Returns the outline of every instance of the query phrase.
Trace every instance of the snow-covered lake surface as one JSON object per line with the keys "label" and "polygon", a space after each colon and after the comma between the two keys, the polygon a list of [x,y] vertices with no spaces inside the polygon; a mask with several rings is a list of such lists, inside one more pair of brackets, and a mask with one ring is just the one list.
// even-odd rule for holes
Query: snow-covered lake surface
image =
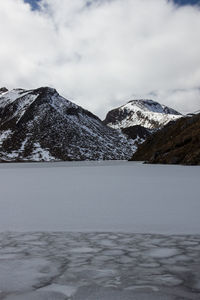
{"label": "snow-covered lake surface", "polygon": [[75,163],[50,163],[0,164],[0,300],[124,300],[167,300],[200,299],[200,167],[147,165],[129,162],[79,162]]}
{"label": "snow-covered lake surface", "polygon": [[0,164],[0,231],[10,230],[21,231],[114,231],[144,233],[181,234],[200,234],[200,167],[149,165],[131,162],[76,162],[62,163],[46,163]]}

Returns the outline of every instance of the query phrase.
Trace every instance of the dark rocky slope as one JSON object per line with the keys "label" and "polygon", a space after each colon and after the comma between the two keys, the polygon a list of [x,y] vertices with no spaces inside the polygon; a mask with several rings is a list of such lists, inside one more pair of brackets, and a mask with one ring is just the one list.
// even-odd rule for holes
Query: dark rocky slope
{"label": "dark rocky slope", "polygon": [[139,125],[134,125],[136,126],[131,126],[126,128],[122,128],[121,131],[130,139],[142,141],[146,140],[152,133],[152,131],[151,130]]}
{"label": "dark rocky slope", "polygon": [[100,119],[88,111],[60,96],[55,89],[44,87],[33,90],[29,90],[17,89],[10,91],[4,88],[0,90],[0,161],[39,161],[62,160],[83,160],[114,159],[127,159],[131,157],[133,149],[126,137],[115,130],[104,125]]}
{"label": "dark rocky slope", "polygon": [[162,129],[151,136],[141,145],[139,147],[137,151],[133,156],[131,160],[146,161],[150,163],[173,164],[181,164],[196,165],[200,165],[200,114],[199,114],[188,117],[184,117],[168,124]]}

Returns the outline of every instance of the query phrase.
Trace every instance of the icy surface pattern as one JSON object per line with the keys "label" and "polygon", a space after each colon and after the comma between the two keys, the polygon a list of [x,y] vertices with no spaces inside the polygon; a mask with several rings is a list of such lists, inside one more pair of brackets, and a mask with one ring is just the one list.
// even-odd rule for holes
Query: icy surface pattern
{"label": "icy surface pattern", "polygon": [[50,232],[20,233],[7,232],[0,234],[0,299],[12,300],[55,299],[75,299],[88,300],[93,299],[116,300],[121,299],[125,300],[130,299],[200,299],[200,235],[177,235],[169,236],[165,235],[118,233],[71,233],[61,232],[54,233]]}

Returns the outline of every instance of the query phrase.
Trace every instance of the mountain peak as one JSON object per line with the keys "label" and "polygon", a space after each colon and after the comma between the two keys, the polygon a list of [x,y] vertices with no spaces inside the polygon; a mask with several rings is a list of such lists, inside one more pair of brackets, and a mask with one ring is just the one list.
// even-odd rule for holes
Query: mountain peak
{"label": "mountain peak", "polygon": [[161,104],[153,100],[149,99],[138,99],[136,100],[132,100],[128,102],[125,106],[121,106],[123,107],[121,108],[126,107],[128,110],[130,103],[132,107],[135,106],[136,106],[141,109],[147,111],[158,113],[169,114],[177,115],[181,115],[180,113],[175,110],[171,108]]}
{"label": "mountain peak", "polygon": [[130,158],[133,152],[133,145],[120,133],[104,125],[100,119],[88,111],[64,98],[58,94],[57,90],[47,87],[41,87],[34,90],[15,89],[4,94],[0,95],[0,161],[38,161],[61,160],[84,160],[115,159],[126,159]]}
{"label": "mountain peak", "polygon": [[153,101],[155,100],[148,99],[136,99],[128,101],[128,103],[135,103],[140,102],[143,103],[141,102],[146,103],[152,104],[157,102]]}
{"label": "mountain peak", "polygon": [[169,122],[178,118],[181,117],[181,114],[175,110],[150,99],[138,99],[136,100],[132,100],[125,104],[117,108],[110,111],[107,115],[104,123],[111,127],[116,128],[125,128],[137,125],[140,125],[147,128],[152,129],[160,128]]}
{"label": "mountain peak", "polygon": [[33,90],[36,92],[44,92],[48,93],[53,94],[57,93],[58,94],[57,90],[56,89],[51,87],[45,86],[46,87],[41,87],[37,89]]}

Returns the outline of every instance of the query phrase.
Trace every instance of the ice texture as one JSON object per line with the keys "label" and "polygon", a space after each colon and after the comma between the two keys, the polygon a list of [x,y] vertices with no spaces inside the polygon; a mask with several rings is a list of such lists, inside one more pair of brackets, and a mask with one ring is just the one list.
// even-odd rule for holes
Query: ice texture
{"label": "ice texture", "polygon": [[154,248],[154,250],[153,248],[149,254],[152,257],[159,258],[170,257],[176,255],[177,255],[177,250],[172,248]]}
{"label": "ice texture", "polygon": [[[0,299],[13,300],[59,300],[63,299],[84,300],[101,300],[120,299],[127,300],[136,299],[161,300],[166,299],[170,300],[185,299],[200,299],[200,258],[198,249],[190,249],[190,245],[182,246],[182,241],[193,242],[200,246],[200,235],[169,235],[118,233],[102,233],[92,232],[88,233],[64,232],[32,232],[22,233],[9,232],[0,234]],[[160,240],[157,244],[157,255],[152,257],[155,239]],[[102,234],[111,245],[101,243]],[[189,259],[185,261],[179,261],[180,253]],[[167,259],[168,255],[174,264],[169,266]],[[93,252],[83,250],[95,248]],[[83,249],[78,253],[73,249]],[[173,253],[168,252],[172,246]],[[135,252],[135,259],[131,256]],[[8,253],[14,255],[9,257]]]}

